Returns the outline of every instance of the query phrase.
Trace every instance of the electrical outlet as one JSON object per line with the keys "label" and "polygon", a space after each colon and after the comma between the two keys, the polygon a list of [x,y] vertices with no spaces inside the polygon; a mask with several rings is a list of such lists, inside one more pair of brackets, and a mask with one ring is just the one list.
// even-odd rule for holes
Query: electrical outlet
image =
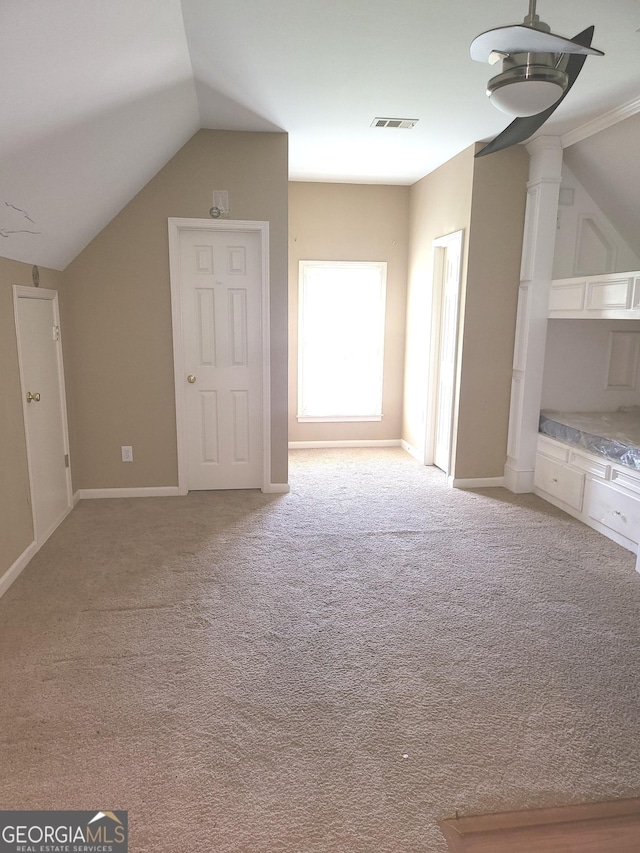
{"label": "electrical outlet", "polygon": [[133,462],[133,450],[132,446],[121,446],[122,462]]}

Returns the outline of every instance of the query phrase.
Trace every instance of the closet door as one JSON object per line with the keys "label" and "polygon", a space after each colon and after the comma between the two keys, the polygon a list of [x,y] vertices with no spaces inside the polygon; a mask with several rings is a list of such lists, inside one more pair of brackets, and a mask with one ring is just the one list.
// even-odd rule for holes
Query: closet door
{"label": "closet door", "polygon": [[72,498],[68,450],[68,437],[57,292],[48,290],[15,286],[14,300],[27,450],[35,540],[39,548],[72,507]]}

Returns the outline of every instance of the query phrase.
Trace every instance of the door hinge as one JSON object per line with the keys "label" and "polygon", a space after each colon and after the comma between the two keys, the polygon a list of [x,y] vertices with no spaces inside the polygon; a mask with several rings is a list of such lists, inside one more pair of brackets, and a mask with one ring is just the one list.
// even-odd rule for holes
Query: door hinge
{"label": "door hinge", "polygon": [[59,341],[60,339],[60,329],[59,325],[55,325],[52,327],[52,331],[53,341]]}
{"label": "door hinge", "polygon": [[65,464],[65,468],[69,468],[70,466],[69,458],[69,454],[65,454],[64,458]]}

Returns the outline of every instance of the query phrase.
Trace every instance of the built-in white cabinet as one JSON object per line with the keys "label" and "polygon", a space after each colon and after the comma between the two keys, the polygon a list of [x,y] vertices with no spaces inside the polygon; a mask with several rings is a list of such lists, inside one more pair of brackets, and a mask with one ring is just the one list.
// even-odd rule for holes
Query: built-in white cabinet
{"label": "built-in white cabinet", "polygon": [[603,319],[640,319],[640,271],[620,273],[611,273],[602,275],[554,280],[550,292],[548,317],[552,318]]}
{"label": "built-in white cabinet", "polygon": [[[546,436],[539,435],[534,481],[534,493],[638,555],[640,537],[640,472],[600,458],[585,451],[571,447]],[[640,559],[635,567],[640,571]]]}
{"label": "built-in white cabinet", "polygon": [[[538,434],[533,490],[539,496],[636,554],[636,569],[640,572],[640,472],[587,451]],[[554,354],[545,371],[546,402],[543,392],[543,408],[557,409],[565,405],[567,411],[613,411],[620,406],[638,405],[639,345],[637,339],[640,328],[608,324],[596,327],[589,324],[576,324],[569,334],[569,326],[559,334],[557,326],[547,345],[547,356]],[[554,319],[640,320],[640,271],[633,271],[553,280],[549,296],[548,317]],[[576,390],[575,383],[581,383],[580,393]]]}
{"label": "built-in white cabinet", "polygon": [[640,526],[640,497],[620,489],[609,483],[596,481],[590,484],[589,499],[585,509],[589,514],[589,518],[597,524],[603,525],[610,531],[636,543]]}
{"label": "built-in white cabinet", "polygon": [[[550,495],[578,512],[582,510],[585,476],[581,471],[576,470],[552,457],[540,453],[537,458],[534,479],[534,487]],[[550,452],[558,449],[549,447],[546,449]]]}

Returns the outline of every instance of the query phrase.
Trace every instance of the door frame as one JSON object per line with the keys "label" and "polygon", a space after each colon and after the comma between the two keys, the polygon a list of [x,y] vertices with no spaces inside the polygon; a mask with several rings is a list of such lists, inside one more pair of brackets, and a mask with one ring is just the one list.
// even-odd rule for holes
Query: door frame
{"label": "door frame", "polygon": [[[18,285],[13,285],[13,296],[17,349],[26,447],[32,521],[34,541],[38,550],[42,546],[73,507],[73,497],[70,462],[66,469],[67,509],[55,526],[43,534],[39,533],[36,523],[35,512],[33,466],[33,449],[31,445],[27,418],[26,385],[23,368],[20,321],[18,310],[19,298],[24,298],[51,301],[53,305],[54,325],[60,327],[60,321],[58,292],[55,290]],[[63,349],[60,345],[57,368],[58,380],[58,389],[61,396],[62,422],[64,453],[70,458],[66,387],[64,378]]]}
{"label": "door frame", "polygon": [[187,425],[185,382],[184,337],[180,277],[180,236],[182,232],[202,231],[259,233],[261,238],[261,322],[262,346],[262,451],[263,455],[262,492],[271,492],[271,416],[270,367],[270,286],[269,263],[269,222],[262,221],[195,219],[170,217],[168,221],[171,300],[174,364],[178,473],[178,493],[185,496],[189,490],[188,476]]}
{"label": "door frame", "polygon": [[437,436],[441,334],[443,302],[446,273],[447,252],[451,249],[455,249],[459,255],[457,292],[455,316],[455,349],[451,425],[449,444],[449,456],[446,475],[451,482],[452,439],[458,400],[459,334],[460,303],[462,276],[464,237],[464,229],[437,238],[432,241],[433,261],[432,285],[431,340],[430,345],[424,459],[424,465],[434,465],[435,447]]}

